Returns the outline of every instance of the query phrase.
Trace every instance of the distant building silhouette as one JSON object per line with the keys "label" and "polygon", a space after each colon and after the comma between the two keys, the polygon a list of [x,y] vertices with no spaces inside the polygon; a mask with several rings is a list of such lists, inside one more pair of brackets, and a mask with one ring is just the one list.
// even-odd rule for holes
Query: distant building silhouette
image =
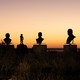
{"label": "distant building silhouette", "polygon": [[23,40],[24,40],[23,34],[21,34],[20,37],[20,44],[23,44]]}
{"label": "distant building silhouette", "polygon": [[7,44],[5,45],[10,45],[11,39],[10,38],[10,34],[8,33],[7,32],[5,36],[6,38],[5,37],[4,42]]}
{"label": "distant building silhouette", "polygon": [[68,37],[66,43],[67,44],[71,44],[71,40],[73,45],[73,41],[75,37],[73,34],[73,30],[72,29],[68,29],[67,34],[68,32]]}
{"label": "distant building silhouette", "polygon": [[38,38],[36,40],[38,45],[39,44],[40,45],[44,39],[42,37],[42,32],[39,32],[38,34]]}

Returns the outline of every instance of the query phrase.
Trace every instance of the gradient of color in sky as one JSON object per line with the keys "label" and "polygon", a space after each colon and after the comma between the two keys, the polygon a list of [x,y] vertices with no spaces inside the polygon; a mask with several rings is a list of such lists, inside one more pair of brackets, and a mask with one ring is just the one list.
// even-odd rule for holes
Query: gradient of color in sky
{"label": "gradient of color in sky", "polygon": [[47,44],[48,47],[64,47],[62,46],[66,43],[67,35],[67,30],[68,28],[72,28],[76,37],[75,42],[78,46],[79,48],[80,46],[80,0],[0,0],[0,40],[5,38],[5,33],[9,32],[12,40],[12,44],[16,45],[20,43],[20,39],[19,37],[21,33],[24,35],[24,44],[25,44],[29,47],[31,47],[36,43],[37,33],[41,31],[43,33],[43,37],[44,39],[43,43]]}

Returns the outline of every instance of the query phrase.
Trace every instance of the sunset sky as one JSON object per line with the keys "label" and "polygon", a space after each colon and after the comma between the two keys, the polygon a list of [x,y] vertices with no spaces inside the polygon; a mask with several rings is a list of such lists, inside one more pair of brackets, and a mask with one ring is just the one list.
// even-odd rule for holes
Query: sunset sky
{"label": "sunset sky", "polygon": [[12,44],[16,45],[15,46],[20,43],[20,34],[23,34],[24,38],[24,45],[25,43],[28,47],[32,47],[36,42],[36,40],[38,32],[42,32],[43,36],[44,39],[43,44],[47,44],[48,47],[64,47],[62,46],[66,43],[67,35],[67,29],[71,28],[72,30],[73,28],[73,33],[76,37],[74,41],[78,46],[79,48],[80,46],[80,0],[0,0],[0,42],[5,38],[5,34],[8,33],[10,33],[10,37],[12,40]]}

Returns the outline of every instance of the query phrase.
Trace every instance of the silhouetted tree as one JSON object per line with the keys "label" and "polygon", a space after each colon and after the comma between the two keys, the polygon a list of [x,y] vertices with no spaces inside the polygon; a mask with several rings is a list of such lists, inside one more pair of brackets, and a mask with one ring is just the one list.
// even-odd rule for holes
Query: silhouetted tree
{"label": "silhouetted tree", "polygon": [[8,33],[7,32],[5,36],[6,38],[5,37],[4,42],[7,44],[5,45],[10,45],[11,39],[10,38],[10,34]]}
{"label": "silhouetted tree", "polygon": [[40,45],[44,39],[42,37],[42,32],[39,32],[38,34],[38,38],[36,40],[38,45],[39,44]]}
{"label": "silhouetted tree", "polygon": [[73,30],[72,29],[68,29],[67,34],[68,32],[68,37],[66,43],[69,44],[70,44],[71,40],[73,45],[73,41],[75,37],[73,34]]}

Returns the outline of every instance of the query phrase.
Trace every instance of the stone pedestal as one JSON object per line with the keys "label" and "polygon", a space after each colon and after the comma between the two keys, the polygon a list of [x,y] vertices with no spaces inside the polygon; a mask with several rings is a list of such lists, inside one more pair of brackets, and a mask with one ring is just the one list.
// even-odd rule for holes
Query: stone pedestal
{"label": "stone pedestal", "polygon": [[77,45],[64,45],[64,52],[67,53],[77,53]]}
{"label": "stone pedestal", "polygon": [[22,44],[18,44],[20,45],[17,45],[17,51],[19,54],[21,53],[25,54],[23,53],[28,53],[28,49],[26,45]]}
{"label": "stone pedestal", "polygon": [[47,51],[47,45],[33,45],[33,52],[37,54],[42,53],[46,53]]}
{"label": "stone pedestal", "polygon": [[75,70],[76,64],[76,57],[77,53],[76,55],[77,51],[77,45],[64,45],[64,64],[65,72],[68,73],[73,72]]}
{"label": "stone pedestal", "polygon": [[15,50],[14,49],[14,45],[0,45],[0,55],[5,55],[6,53],[6,55],[10,53],[11,54],[13,54]]}

